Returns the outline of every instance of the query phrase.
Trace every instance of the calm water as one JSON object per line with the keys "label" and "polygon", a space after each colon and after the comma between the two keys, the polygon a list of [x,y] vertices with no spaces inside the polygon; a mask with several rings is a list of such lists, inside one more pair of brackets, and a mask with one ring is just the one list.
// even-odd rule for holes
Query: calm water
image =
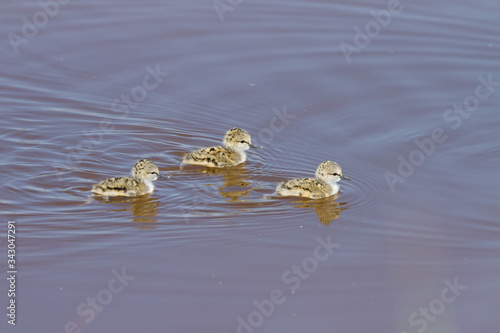
{"label": "calm water", "polygon": [[[3,270],[7,272],[7,220],[17,221],[16,328],[8,324],[4,309],[1,332],[395,332],[498,332],[500,328],[500,249],[499,192],[500,136],[500,4],[495,1],[401,1],[399,7],[388,1],[220,1],[215,9],[212,1],[89,1],[47,6],[45,15],[37,1],[4,1],[0,6],[1,35],[0,103],[2,111],[0,141],[2,177]],[[244,127],[264,149],[249,152],[246,164],[222,171],[191,167],[179,172],[180,157],[189,150],[219,143],[226,129],[236,126]],[[151,196],[85,203],[92,184],[107,177],[126,175],[139,158],[151,158],[171,179],[159,182]],[[342,181],[339,196],[315,201],[286,198],[263,199],[282,179],[312,176],[318,164],[328,158],[339,163],[352,181]],[[0,285],[4,306],[8,304],[6,279]]]}

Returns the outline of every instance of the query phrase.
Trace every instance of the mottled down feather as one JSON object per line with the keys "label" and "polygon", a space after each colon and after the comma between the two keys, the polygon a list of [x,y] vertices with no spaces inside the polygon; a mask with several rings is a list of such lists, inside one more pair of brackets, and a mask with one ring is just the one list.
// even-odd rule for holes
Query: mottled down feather
{"label": "mottled down feather", "polygon": [[283,182],[278,185],[276,191],[282,195],[289,196],[296,196],[310,198],[318,198],[322,197],[329,196],[332,190],[331,186],[325,183],[312,178],[302,178],[298,179],[294,179]]}
{"label": "mottled down feather", "polygon": [[185,154],[183,158],[183,163],[197,165],[202,165],[210,167],[216,167],[231,166],[239,164],[243,161],[243,157],[241,153],[221,146],[215,147],[202,148],[192,152]]}
{"label": "mottled down feather", "polygon": [[92,187],[92,192],[100,195],[115,196],[135,196],[140,195],[148,192],[148,186],[144,183],[135,179],[127,177],[119,177],[117,178],[110,178],[106,180],[102,181]]}

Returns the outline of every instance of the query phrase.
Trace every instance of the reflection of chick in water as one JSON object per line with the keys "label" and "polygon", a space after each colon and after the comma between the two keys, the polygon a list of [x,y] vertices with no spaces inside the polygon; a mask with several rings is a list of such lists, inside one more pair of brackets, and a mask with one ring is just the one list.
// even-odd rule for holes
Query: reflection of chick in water
{"label": "reflection of chick in water", "polygon": [[325,198],[314,200],[306,200],[294,201],[291,203],[298,204],[294,207],[301,208],[313,208],[318,218],[323,225],[328,225],[335,219],[339,218],[341,210],[341,205],[344,205],[344,203],[340,204],[336,202],[337,195]]}
{"label": "reflection of chick in water", "polygon": [[215,175],[222,175],[224,180],[223,184],[218,188],[219,194],[224,198],[230,199],[232,201],[239,201],[241,197],[247,197],[251,189],[242,190],[241,187],[245,187],[246,188],[250,187],[251,183],[246,181],[250,176],[247,169],[246,169],[245,165],[238,165],[233,167],[227,168],[206,168],[199,171],[200,172]]}
{"label": "reflection of chick in water", "polygon": [[157,222],[156,215],[157,217],[157,211],[159,204],[158,200],[154,199],[149,196],[145,196],[137,199],[131,202],[131,207],[130,211],[134,217],[132,220],[135,222]]}
{"label": "reflection of chick in water", "polygon": [[153,199],[150,194],[147,194],[142,196],[133,198],[125,197],[115,197],[106,199],[98,197],[95,199],[104,203],[112,204],[119,204],[118,209],[116,205],[114,205],[114,209],[109,210],[111,211],[130,211],[134,218],[131,220],[134,222],[157,222],[156,215],[157,217],[157,210],[159,203],[157,199]]}

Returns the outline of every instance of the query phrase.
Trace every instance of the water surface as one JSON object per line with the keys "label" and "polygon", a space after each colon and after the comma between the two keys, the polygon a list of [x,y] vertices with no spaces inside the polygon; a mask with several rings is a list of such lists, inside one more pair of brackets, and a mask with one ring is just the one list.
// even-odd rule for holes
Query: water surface
{"label": "water surface", "polygon": [[[403,1],[390,19],[377,24],[371,11],[387,10],[388,1],[242,1],[217,12],[211,1],[152,1],[91,1],[62,4],[33,37],[23,37],[23,16],[32,22],[41,9],[37,2],[6,2],[1,5],[1,117],[0,151],[3,180],[2,219],[17,221],[17,323],[15,329],[2,320],[2,331],[31,332],[251,332],[499,332],[499,203],[500,50],[499,5],[492,1]],[[244,127],[264,150],[249,151],[247,163],[223,171],[190,166],[179,171],[182,154],[199,147],[219,144],[227,128]],[[87,201],[91,185],[107,177],[126,175],[140,158],[152,159],[171,179],[157,182],[155,193],[138,198]],[[318,164],[328,159],[338,162],[352,181],[342,181],[339,196],[315,201],[292,198],[263,199],[282,179],[313,176]],[[10,32],[27,39],[15,49],[9,41]],[[355,34],[370,28],[369,43]],[[348,45],[358,50],[347,57],[341,45]],[[320,245],[333,242],[331,253]],[[452,293],[449,283],[461,286]]]}

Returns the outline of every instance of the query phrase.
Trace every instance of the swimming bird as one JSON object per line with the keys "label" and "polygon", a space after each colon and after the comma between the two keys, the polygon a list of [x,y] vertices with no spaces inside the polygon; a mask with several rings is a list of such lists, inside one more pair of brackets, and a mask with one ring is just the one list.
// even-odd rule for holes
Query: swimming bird
{"label": "swimming bird", "polygon": [[159,178],[170,178],[159,174],[159,169],[154,163],[146,159],[142,159],[136,162],[132,170],[132,177],[124,177],[110,178],[93,185],[91,192],[96,195],[107,197],[112,196],[121,196],[132,197],[154,192],[154,187],[153,182]]}
{"label": "swimming bird", "polygon": [[336,194],[339,190],[338,181],[342,179],[350,179],[349,177],[343,176],[341,168],[337,163],[330,161],[323,161],[318,167],[315,174],[316,178],[306,178],[294,179],[283,182],[277,185],[275,194],[283,196],[295,196],[316,199],[324,198]]}
{"label": "swimming bird", "polygon": [[217,146],[199,149],[195,151],[185,154],[181,165],[181,169],[184,164],[200,165],[210,167],[216,167],[221,168],[234,166],[246,161],[246,151],[250,148],[262,148],[262,147],[252,144],[250,134],[245,130],[238,128],[232,128],[226,132],[223,141],[223,146]]}

